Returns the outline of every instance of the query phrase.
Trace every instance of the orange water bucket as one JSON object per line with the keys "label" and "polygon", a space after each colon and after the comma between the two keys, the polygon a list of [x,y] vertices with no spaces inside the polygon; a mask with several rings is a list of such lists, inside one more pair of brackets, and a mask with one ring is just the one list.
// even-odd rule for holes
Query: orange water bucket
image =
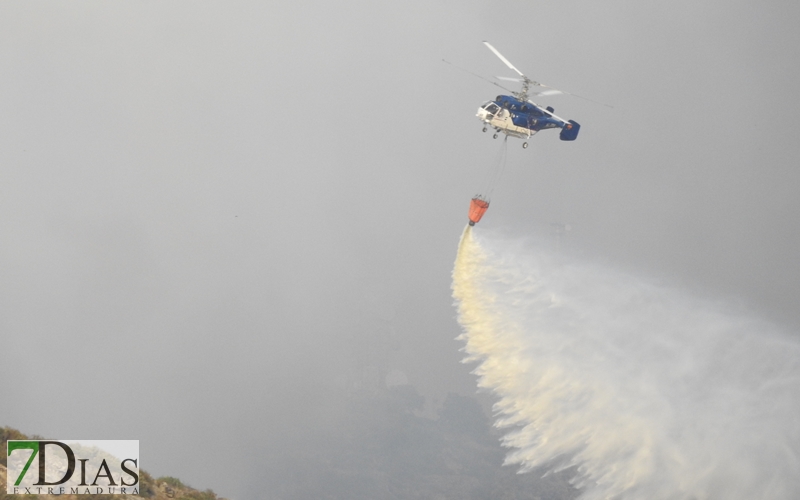
{"label": "orange water bucket", "polygon": [[478,197],[476,197],[471,200],[469,212],[469,223],[471,226],[480,221],[482,217],[487,210],[489,206],[489,202]]}

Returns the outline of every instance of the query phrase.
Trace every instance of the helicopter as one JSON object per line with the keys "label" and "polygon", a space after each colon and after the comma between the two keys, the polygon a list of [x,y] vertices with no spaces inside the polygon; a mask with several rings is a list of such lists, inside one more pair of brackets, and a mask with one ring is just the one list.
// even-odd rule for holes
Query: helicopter
{"label": "helicopter", "polygon": [[[561,94],[565,94],[582,97],[559,90],[530,79],[520,71],[494,47],[487,41],[482,42],[507,66],[518,74],[520,78],[496,77],[501,80],[521,82],[521,91],[515,92],[489,80],[489,82],[509,92],[513,95],[499,95],[495,100],[487,101],[480,106],[476,115],[484,124],[483,133],[492,127],[495,131],[492,138],[497,138],[500,133],[523,139],[528,139],[533,135],[541,130],[555,128],[561,128],[560,139],[564,141],[574,141],[577,137],[580,130],[580,124],[573,120],[566,120],[554,114],[554,107],[542,107],[530,100],[529,96],[545,96]],[[541,91],[532,91],[531,86],[541,88]],[[528,148],[528,142],[524,141],[521,147]]]}

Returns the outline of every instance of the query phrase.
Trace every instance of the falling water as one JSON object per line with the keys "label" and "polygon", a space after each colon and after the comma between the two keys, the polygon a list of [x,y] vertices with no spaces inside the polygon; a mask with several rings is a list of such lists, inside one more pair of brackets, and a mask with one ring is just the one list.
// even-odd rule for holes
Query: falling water
{"label": "falling water", "polygon": [[460,243],[453,276],[453,289],[467,362],[475,362],[479,386],[496,394],[496,425],[507,430],[502,442],[511,449],[506,461],[524,471],[570,470],[583,499],[787,499],[800,497],[800,345],[769,323],[734,313],[717,304],[697,299],[598,266],[557,263],[550,255],[527,251],[522,244],[500,239],[480,238],[467,226]]}

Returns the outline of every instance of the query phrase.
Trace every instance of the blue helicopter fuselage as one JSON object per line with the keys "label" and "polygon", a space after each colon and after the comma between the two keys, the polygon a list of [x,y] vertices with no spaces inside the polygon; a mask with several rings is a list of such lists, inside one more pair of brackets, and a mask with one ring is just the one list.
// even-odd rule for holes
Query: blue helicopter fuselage
{"label": "blue helicopter fuselage", "polygon": [[493,101],[487,101],[478,110],[477,117],[487,125],[494,128],[499,132],[519,138],[528,138],[540,130],[554,128],[562,128],[560,140],[572,141],[577,137],[580,125],[572,120],[563,120],[553,114],[553,108],[543,108],[529,101],[523,101],[512,96],[500,95]]}

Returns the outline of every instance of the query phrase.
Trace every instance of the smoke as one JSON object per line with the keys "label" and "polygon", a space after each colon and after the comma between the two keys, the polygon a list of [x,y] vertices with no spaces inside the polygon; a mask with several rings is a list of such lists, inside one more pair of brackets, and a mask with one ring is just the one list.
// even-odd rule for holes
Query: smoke
{"label": "smoke", "polygon": [[571,468],[582,499],[788,499],[800,496],[800,345],[782,335],[775,326],[725,310],[724,306],[693,298],[608,270],[584,264],[561,264],[546,252],[529,255],[520,243],[479,237],[467,226],[461,240],[453,276],[453,289],[467,362],[477,362],[478,385],[496,394],[496,426],[507,429],[502,443],[511,449],[505,463],[519,465],[523,472],[538,468],[542,472]]}

